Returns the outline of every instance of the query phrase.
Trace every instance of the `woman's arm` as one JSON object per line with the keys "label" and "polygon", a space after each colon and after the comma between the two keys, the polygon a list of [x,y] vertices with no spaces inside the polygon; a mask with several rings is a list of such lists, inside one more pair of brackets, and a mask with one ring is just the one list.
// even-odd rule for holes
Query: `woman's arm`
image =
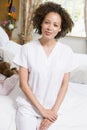
{"label": "woman's arm", "polygon": [[68,88],[68,85],[70,77],[70,73],[66,73],[64,76],[61,87],[58,94],[56,101],[52,109],[56,114],[57,112],[58,111],[61,104],[64,98]]}
{"label": "woman's arm", "polygon": [[[61,87],[59,92],[55,103],[53,107],[52,108],[52,109],[56,114],[57,112],[58,111],[61,104],[64,98],[67,91],[69,81],[70,75],[70,73],[66,73],[64,76]],[[47,130],[48,128],[54,121],[53,122],[48,119],[43,119],[40,125],[40,126],[39,130],[43,130],[46,129]]]}
{"label": "woman's arm", "polygon": [[37,99],[33,92],[32,91],[32,90],[29,84],[28,85],[29,74],[28,69],[24,68],[25,67],[20,67],[19,72],[20,86],[22,90],[27,97],[29,99],[33,106],[35,106],[39,111],[41,115],[45,118],[47,118],[52,121],[56,119],[57,118],[57,114],[55,114],[55,112],[50,109],[45,109],[40,103]]}

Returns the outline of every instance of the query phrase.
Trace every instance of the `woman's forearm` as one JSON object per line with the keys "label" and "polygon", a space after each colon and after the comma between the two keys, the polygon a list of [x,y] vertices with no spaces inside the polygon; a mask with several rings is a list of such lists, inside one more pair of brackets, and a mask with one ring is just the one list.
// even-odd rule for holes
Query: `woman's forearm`
{"label": "woman's forearm", "polygon": [[58,95],[55,103],[53,107],[52,106],[52,110],[56,112],[56,114],[59,109],[59,107],[60,107],[63,100],[65,96],[67,89],[68,88],[61,88]]}
{"label": "woman's forearm", "polygon": [[31,103],[31,104],[37,108],[40,112],[42,111],[43,107],[37,99],[33,92],[32,91],[31,87],[26,83],[22,84],[24,83],[20,84],[22,90]]}
{"label": "woman's forearm", "polygon": [[68,86],[70,75],[69,73],[68,73],[64,75],[64,77],[61,87],[57,96],[56,102],[55,103],[53,107],[52,106],[52,110],[56,112],[57,113],[59,109],[60,105],[61,107],[61,103],[62,103],[67,91],[68,87]]}
{"label": "woman's forearm", "polygon": [[29,79],[29,74],[28,69],[24,68],[25,67],[21,67],[19,68],[19,72],[20,86],[21,90],[22,88],[23,93],[24,93],[31,103],[33,105],[40,111],[44,108],[43,107],[37,99],[33,92],[32,91],[32,90],[28,83]]}

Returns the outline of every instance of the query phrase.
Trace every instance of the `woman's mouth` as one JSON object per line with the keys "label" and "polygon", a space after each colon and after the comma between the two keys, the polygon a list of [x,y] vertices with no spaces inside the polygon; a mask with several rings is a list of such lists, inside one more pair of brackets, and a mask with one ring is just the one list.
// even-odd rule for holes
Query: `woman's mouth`
{"label": "woman's mouth", "polygon": [[45,34],[49,36],[50,34],[51,36],[52,32],[45,31]]}

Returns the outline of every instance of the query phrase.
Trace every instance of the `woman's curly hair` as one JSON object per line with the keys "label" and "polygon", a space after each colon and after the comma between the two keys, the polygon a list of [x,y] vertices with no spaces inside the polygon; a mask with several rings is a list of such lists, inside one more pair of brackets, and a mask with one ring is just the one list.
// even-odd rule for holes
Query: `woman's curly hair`
{"label": "woman's curly hair", "polygon": [[34,13],[33,22],[33,26],[35,30],[36,28],[36,31],[38,34],[42,34],[41,27],[41,25],[45,17],[48,13],[53,12],[58,13],[61,17],[61,22],[62,20],[61,25],[61,31],[59,32],[58,33],[55,38],[57,38],[64,37],[69,31],[70,33],[74,24],[70,16],[64,8],[62,8],[60,4],[57,4],[53,2],[47,2],[42,4],[36,9],[36,11]]}

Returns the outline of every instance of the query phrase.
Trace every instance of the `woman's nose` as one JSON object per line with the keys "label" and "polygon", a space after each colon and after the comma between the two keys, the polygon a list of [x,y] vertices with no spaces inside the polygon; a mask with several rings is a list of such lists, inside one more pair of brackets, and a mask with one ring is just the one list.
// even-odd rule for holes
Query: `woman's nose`
{"label": "woman's nose", "polygon": [[49,24],[48,29],[51,30],[53,29],[53,25],[51,24]]}

